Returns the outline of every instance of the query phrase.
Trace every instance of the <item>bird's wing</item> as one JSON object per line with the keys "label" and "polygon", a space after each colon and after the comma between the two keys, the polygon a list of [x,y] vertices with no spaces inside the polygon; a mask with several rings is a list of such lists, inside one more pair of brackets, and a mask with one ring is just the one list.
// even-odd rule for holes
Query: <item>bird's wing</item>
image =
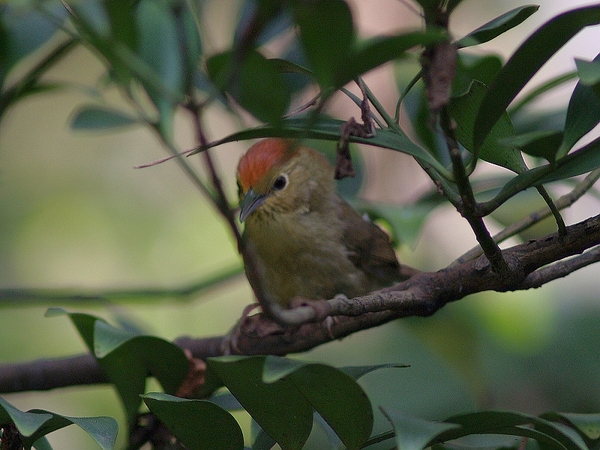
{"label": "bird's wing", "polygon": [[389,285],[396,281],[400,281],[406,278],[400,271],[400,266],[387,234],[372,222],[363,218],[345,202],[341,200],[339,213],[344,223],[344,233],[342,239],[348,251],[348,255],[353,264],[366,274],[378,288]]}

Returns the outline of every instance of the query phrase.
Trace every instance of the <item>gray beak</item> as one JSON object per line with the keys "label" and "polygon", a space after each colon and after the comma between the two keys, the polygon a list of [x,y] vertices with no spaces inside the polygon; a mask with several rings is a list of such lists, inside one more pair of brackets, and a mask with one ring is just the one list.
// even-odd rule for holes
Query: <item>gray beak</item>
{"label": "gray beak", "polygon": [[258,208],[266,200],[267,196],[266,194],[258,194],[250,188],[240,203],[240,221],[244,222],[250,214]]}

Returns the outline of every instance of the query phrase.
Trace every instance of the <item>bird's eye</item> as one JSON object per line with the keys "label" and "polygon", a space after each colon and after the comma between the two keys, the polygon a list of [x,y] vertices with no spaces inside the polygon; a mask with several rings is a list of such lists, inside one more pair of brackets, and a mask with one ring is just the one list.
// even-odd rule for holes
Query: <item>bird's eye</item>
{"label": "bird's eye", "polygon": [[279,176],[275,179],[275,180],[272,185],[273,190],[281,190],[285,188],[288,182],[288,177],[284,174]]}

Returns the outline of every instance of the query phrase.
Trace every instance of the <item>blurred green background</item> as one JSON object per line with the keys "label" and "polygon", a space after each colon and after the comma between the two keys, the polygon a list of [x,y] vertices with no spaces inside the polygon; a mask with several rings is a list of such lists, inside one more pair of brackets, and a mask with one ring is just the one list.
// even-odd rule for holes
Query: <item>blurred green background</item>
{"label": "blurred green background", "polygon": [[[66,91],[30,97],[13,108],[0,123],[0,288],[63,288],[90,294],[104,289],[163,288],[183,286],[241,266],[232,238],[224,222],[172,161],[141,170],[132,167],[166,156],[152,132],[134,127],[117,133],[75,132],[69,128],[69,119],[76,108],[90,99],[90,86],[97,86],[103,76],[103,67],[92,54],[80,47],[54,68],[47,78],[68,81],[73,87]],[[503,294],[484,293],[447,306],[433,317],[403,320],[320,347],[299,357],[340,366],[380,363],[409,363],[411,368],[380,371],[361,380],[376,406],[401,399],[407,413],[430,418],[442,418],[456,412],[478,408],[511,409],[537,414],[549,410],[600,412],[600,313],[597,284],[598,267],[591,267],[535,291]],[[0,363],[76,354],[85,348],[66,318],[43,318],[47,308],[53,305],[100,315],[112,322],[126,320],[168,340],[182,335],[207,336],[227,333],[253,298],[245,279],[241,276],[189,299],[139,299],[112,303],[0,301]],[[476,243],[466,225],[451,208],[442,208],[431,215],[416,243],[399,248],[402,261],[425,270],[439,270]],[[363,152],[368,169],[364,194],[368,199],[408,203],[430,186],[415,164],[401,155],[365,148]],[[116,396],[110,387],[76,387],[45,393],[31,393],[5,396],[19,409],[43,408],[69,415],[109,415],[123,420]],[[420,19],[395,0],[366,2],[351,1],[363,35],[418,25]],[[234,16],[240,1],[206,1],[207,29],[204,50],[209,53],[227,44],[235,25]],[[462,3],[452,24],[457,36],[522,3],[473,0]],[[541,11],[516,30],[489,44],[488,48],[507,56],[527,34],[566,6],[561,2],[541,1]],[[594,58],[593,31],[578,37],[538,77],[543,79],[574,66],[573,57]],[[220,146],[215,153],[231,199],[235,193],[234,170],[246,142]],[[215,106],[206,117],[209,137],[214,140],[237,129],[239,121]],[[393,71],[388,66],[365,78],[376,94],[395,102]],[[94,446],[85,434],[71,427],[49,436],[59,449]],[[192,125],[182,116],[177,118],[176,137],[181,150],[194,146]],[[565,215],[571,223],[596,213],[599,202],[589,199]],[[339,98],[331,108],[343,118],[355,110]],[[560,92],[539,107],[567,106]],[[110,105],[124,107],[117,92],[108,91]],[[35,53],[23,66],[36,60]]]}

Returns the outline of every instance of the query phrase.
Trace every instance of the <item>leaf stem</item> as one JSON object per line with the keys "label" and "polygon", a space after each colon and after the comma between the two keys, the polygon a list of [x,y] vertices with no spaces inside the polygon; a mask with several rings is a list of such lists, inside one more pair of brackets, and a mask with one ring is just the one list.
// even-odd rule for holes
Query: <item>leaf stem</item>
{"label": "leaf stem", "polygon": [[478,214],[477,209],[478,205],[475,200],[474,196],[462,159],[461,152],[456,139],[453,125],[447,107],[445,106],[440,109],[440,124],[443,130],[453,168],[454,177],[461,199],[458,209],[462,216],[467,220],[473,231],[477,240],[494,271],[502,275],[509,275],[510,271],[509,267],[503,257],[500,249],[494,241],[486,227],[482,217]]}

